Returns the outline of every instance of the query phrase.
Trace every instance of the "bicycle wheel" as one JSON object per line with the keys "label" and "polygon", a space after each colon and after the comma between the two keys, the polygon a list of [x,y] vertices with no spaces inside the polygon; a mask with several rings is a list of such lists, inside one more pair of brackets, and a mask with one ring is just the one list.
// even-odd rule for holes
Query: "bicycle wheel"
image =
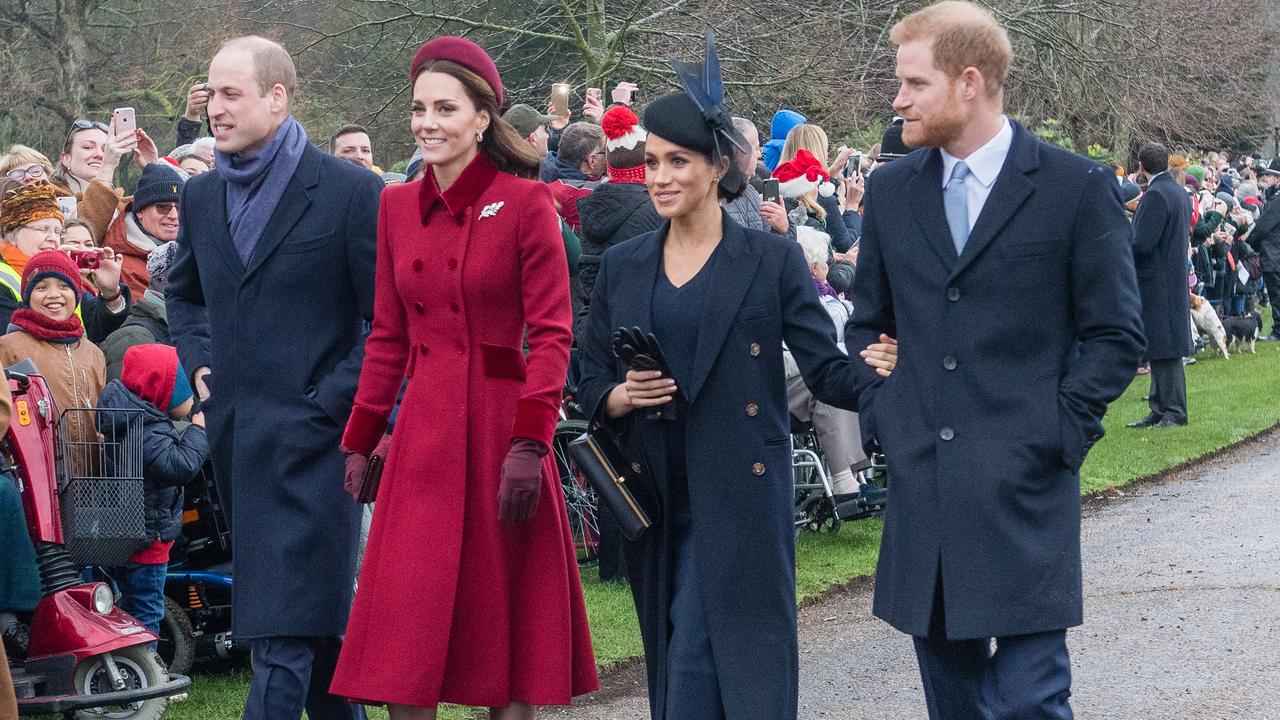
{"label": "bicycle wheel", "polygon": [[598,502],[594,491],[577,470],[568,453],[568,444],[587,431],[588,423],[582,420],[561,420],[556,426],[552,442],[552,450],[566,504],[566,510],[579,565],[590,565],[598,559],[599,540],[600,536],[597,515]]}

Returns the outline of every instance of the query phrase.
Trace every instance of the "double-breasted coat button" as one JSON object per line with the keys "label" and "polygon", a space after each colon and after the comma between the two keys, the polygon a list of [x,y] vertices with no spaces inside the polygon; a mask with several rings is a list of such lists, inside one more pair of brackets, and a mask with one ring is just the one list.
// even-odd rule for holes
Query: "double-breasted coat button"
{"label": "double-breasted coat button", "polygon": [[746,406],[745,410],[746,414],[750,417],[754,417],[758,415],[759,410],[759,406],[755,403],[751,403]]}
{"label": "double-breasted coat button", "polygon": [[749,348],[750,355],[754,357],[759,356],[761,351],[761,347],[759,343],[752,342]]}
{"label": "double-breasted coat button", "polygon": [[633,472],[638,474],[641,473],[642,469],[641,465],[638,462],[634,462],[630,465]]}
{"label": "double-breasted coat button", "polygon": [[944,441],[951,441],[955,436],[954,430],[948,427],[943,427],[939,434],[941,439]]}
{"label": "double-breasted coat button", "polygon": [[419,352],[420,356],[424,356],[428,354],[428,347],[426,343],[420,343],[419,348]]}
{"label": "double-breasted coat button", "polygon": [[451,311],[456,314],[460,312],[461,309],[459,304],[457,302],[453,302],[450,306]]}
{"label": "double-breasted coat button", "polygon": [[418,301],[413,304],[415,309],[420,315],[425,314],[425,305],[420,301]]}
{"label": "double-breasted coat button", "polygon": [[943,366],[945,370],[950,371],[955,370],[957,366],[957,360],[953,357],[949,356],[943,359]]}
{"label": "double-breasted coat button", "polygon": [[752,470],[753,474],[759,476],[764,474],[766,468],[763,463],[757,462],[752,466]]}
{"label": "double-breasted coat button", "polygon": [[423,261],[420,259],[415,259],[412,264],[412,267],[415,272],[421,272],[423,265]]}
{"label": "double-breasted coat button", "polygon": [[448,262],[448,268],[451,270],[456,270],[458,266],[458,260],[451,258]]}
{"label": "double-breasted coat button", "polygon": [[949,287],[946,292],[947,299],[952,302],[955,302],[959,300],[961,295],[960,289],[957,287]]}

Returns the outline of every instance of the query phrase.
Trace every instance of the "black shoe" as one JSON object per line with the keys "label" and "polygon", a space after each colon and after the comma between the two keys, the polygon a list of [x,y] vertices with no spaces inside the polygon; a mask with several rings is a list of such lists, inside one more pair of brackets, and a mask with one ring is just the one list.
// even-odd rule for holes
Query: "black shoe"
{"label": "black shoe", "polygon": [[1186,419],[1176,420],[1170,417],[1166,417],[1159,420],[1154,426],[1157,428],[1165,428],[1185,426],[1189,423]]}
{"label": "black shoe", "polygon": [[1128,428],[1145,428],[1155,426],[1162,420],[1161,416],[1151,413],[1146,417],[1138,421],[1129,423],[1125,426]]}

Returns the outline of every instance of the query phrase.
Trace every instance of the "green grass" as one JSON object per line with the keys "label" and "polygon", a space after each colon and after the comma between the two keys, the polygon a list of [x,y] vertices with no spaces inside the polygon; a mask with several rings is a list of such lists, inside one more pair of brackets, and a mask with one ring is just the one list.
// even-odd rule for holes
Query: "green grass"
{"label": "green grass", "polygon": [[[1189,460],[1196,459],[1280,423],[1280,405],[1273,390],[1280,379],[1280,343],[1259,343],[1257,355],[1233,354],[1230,360],[1202,351],[1197,365],[1187,367],[1190,426],[1160,430],[1129,430],[1123,424],[1144,417],[1148,407],[1142,399],[1148,388],[1147,376],[1139,376],[1120,399],[1113,403],[1105,420],[1106,437],[1094,447],[1082,471],[1082,492],[1088,494],[1123,486]],[[797,598],[801,600],[874,571],[882,525],[877,519],[844,524],[838,534],[803,534],[797,546]],[[642,653],[641,641],[628,587],[619,583],[604,583],[587,576],[583,583],[598,664],[604,669]],[[167,717],[173,720],[236,720],[247,692],[247,671],[225,669],[214,672],[196,672],[189,701],[173,706]],[[473,710],[443,707],[440,717],[452,720],[475,717]],[[387,715],[380,709],[373,709],[369,717],[381,720]]]}

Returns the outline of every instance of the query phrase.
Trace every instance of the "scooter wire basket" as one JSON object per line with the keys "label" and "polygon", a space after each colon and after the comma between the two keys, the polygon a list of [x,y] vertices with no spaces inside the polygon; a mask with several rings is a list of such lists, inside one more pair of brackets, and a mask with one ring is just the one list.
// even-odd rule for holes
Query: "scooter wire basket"
{"label": "scooter wire basket", "polygon": [[144,410],[101,410],[77,408],[62,412],[57,429],[57,462],[64,541],[73,561],[78,565],[121,566],[146,542],[142,441]]}

